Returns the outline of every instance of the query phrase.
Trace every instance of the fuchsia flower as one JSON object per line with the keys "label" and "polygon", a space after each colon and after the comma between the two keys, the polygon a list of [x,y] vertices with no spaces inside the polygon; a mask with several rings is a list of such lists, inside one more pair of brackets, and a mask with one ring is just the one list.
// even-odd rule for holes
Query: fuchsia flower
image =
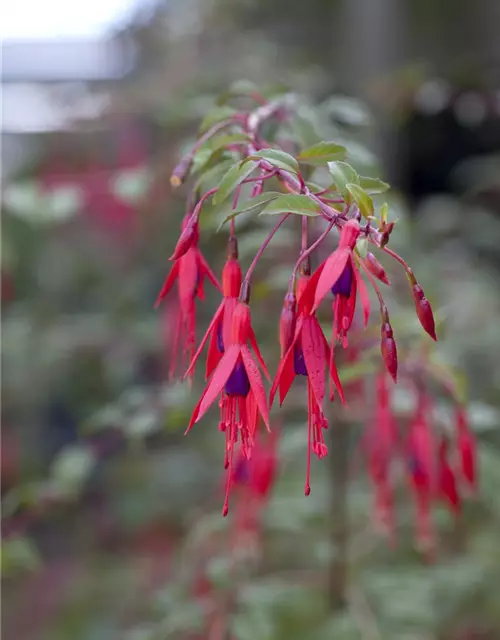
{"label": "fuchsia flower", "polygon": [[390,536],[394,537],[393,491],[391,479],[391,467],[399,448],[397,425],[391,409],[389,393],[387,386],[387,376],[385,372],[380,372],[377,378],[376,399],[375,413],[363,438],[362,444],[367,462],[369,476],[374,486],[375,490],[374,518]]}
{"label": "fuchsia flower", "polygon": [[[359,183],[357,197],[343,197],[339,184],[322,190],[306,182],[298,164],[281,161],[278,140],[267,144],[261,135],[261,124],[270,117],[286,117],[280,106],[263,100],[255,110],[237,112],[206,130],[173,170],[171,185],[177,187],[189,177],[192,168],[203,173],[194,163],[199,150],[223,129],[229,129],[229,140],[225,148],[240,159],[226,174],[219,185],[199,194],[200,179],[189,196],[194,205],[183,223],[181,235],[171,258],[175,263],[157,299],[158,305],[178,280],[179,307],[174,352],[182,340],[190,362],[185,376],[191,377],[206,345],[206,387],[193,412],[187,432],[201,419],[218,397],[220,410],[219,429],[225,433],[226,487],[223,514],[227,515],[230,487],[244,495],[247,516],[250,502],[264,503],[274,479],[276,457],[272,438],[265,443],[255,439],[260,418],[269,430],[268,403],[259,367],[268,376],[253,330],[248,303],[251,280],[258,261],[283,223],[293,218],[292,213],[302,213],[300,255],[292,271],[279,322],[280,362],[270,391],[269,406],[278,392],[281,405],[298,375],[307,379],[307,463],[305,494],[310,494],[311,455],[322,458],[328,453],[323,431],[328,427],[323,407],[327,390],[325,374],[328,370],[330,401],[338,394],[342,403],[346,403],[335,360],[335,348],[340,343],[348,362],[360,359],[365,346],[352,340],[358,296],[366,327],[371,313],[366,277],[377,298],[380,311],[380,349],[385,371],[377,376],[377,404],[362,441],[369,475],[375,491],[374,510],[375,520],[394,538],[394,505],[393,462],[403,458],[417,509],[417,540],[428,546],[433,540],[431,505],[437,500],[444,501],[456,513],[460,507],[460,483],[456,481],[454,465],[450,464],[448,443],[431,423],[432,406],[421,383],[426,372],[425,358],[416,360],[415,369],[404,364],[398,373],[398,353],[393,329],[380,284],[391,285],[384,267],[374,254],[362,249],[368,243],[400,263],[408,277],[416,313],[424,330],[436,340],[435,322],[431,306],[407,262],[387,246],[396,223],[387,220],[387,206],[377,211]],[[221,288],[198,249],[200,216],[205,203],[212,197],[216,206],[225,202],[233,192],[228,254],[222,275],[223,298],[202,340],[195,351],[195,299],[203,297],[203,281],[207,277],[217,289]],[[263,213],[281,214],[253,258],[242,280],[235,235],[236,215],[265,206]],[[389,378],[410,377],[418,371],[419,394],[417,411],[406,433],[401,437],[392,411],[388,385]],[[475,441],[468,429],[464,413],[458,413],[456,444],[458,448],[459,478],[474,489],[476,481]],[[331,237],[331,231],[340,233],[337,246],[311,276],[309,265],[310,255]],[[331,342],[326,339],[316,315],[324,298],[331,299],[333,316]],[[310,213],[325,220],[325,227],[313,244],[309,242]],[[280,190],[292,194],[283,197],[265,191],[270,179],[276,180]],[[361,381],[355,380],[349,385],[353,395],[364,396]],[[298,210],[288,205],[296,200]],[[368,215],[361,224],[361,213]]]}
{"label": "fuchsia flower", "polygon": [[461,477],[472,491],[476,491],[477,479],[476,469],[477,447],[474,434],[470,430],[465,407],[458,406],[456,413],[457,446],[459,457],[459,466],[458,471]]}
{"label": "fuchsia flower", "polygon": [[345,400],[343,391],[335,364],[334,359],[330,357],[330,348],[316,317],[307,301],[302,301],[302,296],[308,285],[309,277],[303,275],[299,278],[298,287],[298,301],[300,312],[297,319],[293,339],[287,351],[280,361],[270,394],[270,405],[272,405],[277,391],[279,388],[280,404],[282,404],[296,376],[299,375],[307,377],[308,397],[308,450],[305,494],[310,495],[310,473],[311,451],[320,459],[326,456],[328,451],[323,436],[323,431],[328,425],[322,407],[325,395],[325,369],[329,368],[331,377],[342,401],[345,405]]}
{"label": "fuchsia flower", "polygon": [[247,548],[252,545],[258,547],[260,539],[262,524],[262,515],[271,495],[277,475],[278,461],[277,451],[279,432],[275,428],[271,433],[263,436],[255,432],[254,443],[251,457],[247,458],[241,450],[234,465],[231,482],[232,490],[236,494],[237,498],[233,533],[236,547],[243,545]]}
{"label": "fuchsia flower", "polygon": [[[182,343],[184,353],[191,361],[194,355],[196,336],[196,310],[195,299],[204,300],[204,279],[208,278],[215,288],[221,290],[219,282],[198,248],[199,233],[197,222],[193,230],[189,231],[189,242],[185,242],[187,237],[182,235],[174,253],[174,264],[164,283],[155,303],[156,309],[168,294],[177,280],[178,286],[178,292],[179,308],[174,339],[173,354],[170,370],[171,378],[175,373],[179,352],[179,347]],[[183,222],[183,232],[191,228],[189,218]]]}
{"label": "fuchsia flower", "polygon": [[452,511],[457,515],[461,509],[461,501],[457,486],[455,475],[448,459],[449,453],[449,443],[446,437],[442,437],[438,449],[438,495],[442,500],[448,504]]}
{"label": "fuchsia flower", "polygon": [[[225,516],[228,511],[228,502],[233,470],[234,447],[239,440],[243,454],[249,459],[252,451],[258,411],[269,430],[269,418],[266,394],[258,367],[247,344],[253,335],[249,305],[243,302],[238,302],[232,316],[229,344],[224,344],[224,353],[199,401],[194,409],[186,434],[200,420],[220,394],[220,418],[219,427],[226,435],[226,450],[224,467],[228,469],[226,495],[223,510]],[[268,373],[256,343],[253,349],[265,375],[269,378]]]}
{"label": "fuchsia flower", "polygon": [[332,307],[333,311],[332,344],[333,349],[335,340],[347,348],[347,335],[353,321],[358,290],[364,310],[365,327],[368,321],[370,313],[370,303],[367,288],[360,275],[359,270],[353,255],[353,251],[360,234],[360,226],[358,221],[350,218],[341,230],[338,247],[318,268],[311,278],[306,294],[307,298],[314,292],[314,301],[311,312],[315,312],[326,295],[331,291],[335,297]]}
{"label": "fuchsia flower", "polygon": [[435,490],[436,468],[434,439],[429,421],[431,407],[429,398],[421,391],[418,398],[417,412],[409,428],[407,439],[408,468],[410,483],[415,497],[417,513],[416,534],[417,542],[424,548],[432,547],[434,542],[434,535],[431,517],[431,505]]}
{"label": "fuchsia flower", "polygon": [[[207,341],[209,342],[206,366],[206,378],[208,379],[213,371],[220,361],[225,351],[225,345],[229,345],[231,341],[231,325],[232,317],[238,301],[242,280],[241,269],[238,260],[237,242],[235,237],[231,237],[229,241],[229,254],[222,275],[222,283],[223,299],[216,312],[191,362],[186,375],[191,375]],[[249,342],[264,371],[265,366],[260,353],[253,329],[250,325],[249,334]]]}

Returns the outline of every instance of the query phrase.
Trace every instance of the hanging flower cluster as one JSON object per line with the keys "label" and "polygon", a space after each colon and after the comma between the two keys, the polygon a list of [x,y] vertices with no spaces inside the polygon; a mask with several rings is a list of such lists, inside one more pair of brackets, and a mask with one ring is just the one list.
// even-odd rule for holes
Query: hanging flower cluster
{"label": "hanging flower cluster", "polygon": [[415,536],[418,547],[429,550],[434,547],[435,537],[431,512],[433,504],[442,503],[456,515],[460,513],[463,496],[476,491],[476,445],[474,436],[469,428],[466,411],[462,404],[454,402],[454,426],[450,429],[441,428],[436,419],[433,399],[421,376],[417,379],[407,376],[405,382],[411,382],[415,397],[415,409],[407,425],[403,429],[393,412],[387,373],[383,371],[376,377],[376,404],[362,439],[362,446],[369,477],[374,489],[374,521],[395,542],[395,515],[394,510],[395,472],[402,470],[415,504],[416,518]]}
{"label": "hanging flower cluster", "polygon": [[[329,427],[323,408],[327,399],[345,404],[347,400],[336,367],[336,351],[347,348],[359,299],[366,328],[371,316],[368,285],[372,287],[378,301],[380,320],[380,348],[383,366],[395,383],[398,376],[398,355],[394,332],[381,288],[391,284],[384,268],[369,247],[394,259],[406,271],[419,322],[432,339],[437,340],[432,308],[414,274],[404,260],[387,246],[395,223],[388,220],[386,204],[377,212],[370,194],[384,192],[389,186],[378,179],[361,177],[344,159],[347,149],[333,142],[319,142],[308,148],[287,153],[275,141],[272,145],[263,138],[262,129],[271,120],[286,121],[293,111],[286,99],[268,101],[254,93],[258,105],[252,110],[219,109],[198,140],[173,171],[171,185],[178,188],[190,175],[195,178],[178,242],[171,258],[173,266],[159,295],[157,305],[168,295],[177,281],[178,311],[173,374],[183,349],[185,367],[181,373],[191,377],[206,345],[207,351],[205,370],[207,384],[192,414],[187,431],[203,418],[211,405],[217,401],[220,409],[219,430],[224,434],[227,489],[222,513],[228,513],[229,490],[242,456],[250,461],[260,421],[270,430],[269,411],[277,393],[281,405],[297,376],[307,379],[308,434],[306,495],[310,493],[311,455],[320,459],[328,454],[323,432]],[[302,216],[301,232],[279,323],[281,355],[268,397],[263,380],[271,380],[254,333],[250,309],[252,276],[259,259],[283,224],[295,216]],[[205,205],[225,206],[232,197],[232,209],[226,220],[229,224],[227,259],[222,272],[222,288],[199,250],[199,222]],[[239,261],[236,229],[238,216],[245,212],[277,216],[277,220],[243,276]],[[196,351],[196,300],[202,300],[205,278],[222,294],[222,300]],[[331,335],[325,335],[316,316],[321,306],[331,305]],[[309,180],[311,168],[323,167],[330,178],[327,189]],[[389,488],[382,478],[377,485],[380,503],[389,501]],[[331,254],[312,271],[311,258],[317,256],[319,247]],[[216,186],[204,190],[205,179],[222,169]],[[319,231],[312,242],[313,223]]]}

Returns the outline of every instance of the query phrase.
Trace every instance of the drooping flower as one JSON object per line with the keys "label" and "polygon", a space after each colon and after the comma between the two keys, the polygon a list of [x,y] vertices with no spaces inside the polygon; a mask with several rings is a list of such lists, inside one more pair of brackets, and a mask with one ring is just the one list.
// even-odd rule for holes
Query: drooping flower
{"label": "drooping flower", "polygon": [[[238,259],[237,242],[235,237],[231,237],[228,242],[229,247],[228,256],[222,272],[222,285],[223,299],[216,312],[193,358],[185,375],[188,376],[193,374],[196,363],[208,340],[208,349],[206,365],[206,379],[208,379],[222,357],[226,345],[230,344],[231,321],[233,313],[238,301],[242,278],[241,268]],[[253,330],[251,330],[249,339],[253,349],[258,353],[258,348]]]}
{"label": "drooping flower", "polygon": [[358,221],[354,219],[349,219],[342,229],[337,249],[320,265],[311,277],[304,296],[308,303],[313,299],[312,312],[315,312],[326,295],[331,291],[335,297],[333,302],[332,349],[336,340],[344,347],[348,346],[347,335],[353,321],[358,290],[363,307],[365,326],[368,321],[370,313],[370,303],[367,288],[361,276],[353,255],[353,251],[360,234],[360,226]]}
{"label": "drooping flower", "polygon": [[477,484],[477,474],[476,470],[477,462],[477,449],[476,440],[474,435],[469,428],[466,410],[464,406],[459,406],[456,411],[457,446],[459,457],[459,466],[458,470],[461,477],[472,491],[475,491]]}
{"label": "drooping flower", "polygon": [[455,475],[448,459],[449,451],[449,444],[446,438],[442,436],[438,450],[438,485],[437,489],[439,498],[443,501],[447,503],[451,510],[456,514],[460,513],[461,507],[461,502],[457,487]]}
{"label": "drooping flower", "polygon": [[[173,356],[170,368],[170,376],[174,377],[179,357],[179,348],[182,343],[184,355],[191,361],[194,355],[196,336],[196,310],[195,299],[204,300],[204,279],[208,278],[215,288],[222,290],[219,283],[202,254],[198,248],[198,231],[196,226],[194,234],[190,240],[190,245],[175,262],[163,285],[155,303],[156,309],[168,294],[176,281],[178,285],[178,292],[179,308],[174,339]],[[183,225],[184,229],[190,224],[189,220],[185,220]]]}
{"label": "drooping flower", "polygon": [[416,532],[416,542],[424,548],[432,547],[434,542],[434,533],[431,518],[431,507],[432,499],[435,493],[436,472],[434,440],[429,420],[430,416],[430,401],[424,392],[419,392],[416,414],[409,428],[407,441],[408,463],[411,487],[414,493],[417,513]]}
{"label": "drooping flower", "polygon": [[394,499],[391,478],[392,464],[399,448],[397,425],[391,407],[386,372],[381,372],[377,378],[375,411],[367,430],[364,435],[362,444],[367,462],[369,476],[374,486],[375,491],[374,508],[374,519],[393,540],[395,531],[394,522]]}
{"label": "drooping flower", "polygon": [[[186,434],[199,421],[219,396],[220,416],[219,429],[225,433],[226,438],[225,467],[228,471],[227,476],[226,495],[222,514],[227,515],[229,495],[233,471],[234,448],[238,440],[245,457],[250,458],[253,446],[258,411],[269,430],[269,418],[266,394],[258,367],[247,344],[253,334],[249,305],[244,302],[238,302],[232,316],[229,344],[224,346],[224,353],[193,412]],[[254,353],[266,376],[269,377],[256,343]]]}
{"label": "drooping flower", "polygon": [[232,477],[232,489],[237,495],[234,533],[235,539],[241,543],[242,538],[248,541],[248,534],[258,542],[262,519],[262,513],[268,502],[276,479],[278,464],[277,450],[279,431],[275,429],[265,436],[255,432],[254,443],[250,460],[240,451],[237,459],[234,465]]}
{"label": "drooping flower", "polygon": [[298,300],[300,312],[296,322],[295,332],[292,342],[287,351],[280,361],[270,394],[270,404],[272,405],[276,393],[279,388],[280,404],[282,404],[296,376],[299,375],[307,378],[308,396],[308,446],[305,494],[310,495],[310,477],[311,451],[320,459],[326,456],[328,451],[323,436],[323,430],[327,428],[328,424],[322,408],[325,395],[325,370],[329,368],[331,377],[342,401],[345,405],[345,398],[336,367],[334,359],[330,357],[330,348],[317,319],[315,314],[311,310],[311,306],[306,303],[301,304],[301,297],[308,284],[308,276],[301,275],[298,284]]}

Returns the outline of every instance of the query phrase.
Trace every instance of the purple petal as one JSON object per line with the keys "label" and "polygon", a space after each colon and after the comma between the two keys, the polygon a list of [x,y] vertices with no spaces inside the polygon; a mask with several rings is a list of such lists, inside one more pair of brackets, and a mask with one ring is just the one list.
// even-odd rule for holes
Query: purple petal
{"label": "purple petal", "polygon": [[222,322],[219,322],[217,326],[217,344],[218,350],[220,353],[224,353],[225,349],[224,350],[223,335]]}
{"label": "purple petal", "polygon": [[294,370],[296,375],[308,376],[304,357],[302,349],[297,346],[294,349]]}
{"label": "purple petal", "polygon": [[246,371],[242,362],[238,362],[229,377],[225,385],[225,392],[231,396],[235,396],[246,397],[250,390],[250,383]]}
{"label": "purple petal", "polygon": [[349,259],[345,266],[343,271],[338,279],[331,288],[332,293],[335,295],[339,295],[348,298],[350,295],[352,287],[353,274],[350,260]]}

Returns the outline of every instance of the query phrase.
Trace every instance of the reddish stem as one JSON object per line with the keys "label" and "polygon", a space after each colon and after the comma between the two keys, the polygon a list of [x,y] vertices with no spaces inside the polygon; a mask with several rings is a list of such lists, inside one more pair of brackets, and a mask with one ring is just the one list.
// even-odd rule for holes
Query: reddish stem
{"label": "reddish stem", "polygon": [[302,253],[307,250],[308,238],[308,220],[307,216],[303,216],[302,219],[302,226],[301,247],[301,253]]}
{"label": "reddish stem", "polygon": [[323,241],[329,233],[332,228],[335,224],[336,220],[334,219],[329,222],[327,227],[314,243],[307,249],[303,252],[301,254],[295,265],[289,280],[288,291],[290,294],[293,290],[293,285],[295,281],[297,271],[302,263]]}
{"label": "reddish stem", "polygon": [[386,247],[383,247],[382,250],[392,257],[402,265],[406,272],[410,271],[409,270],[409,266],[402,257],[397,254],[397,253]]}
{"label": "reddish stem", "polygon": [[363,260],[360,257],[359,262],[360,266],[362,267],[366,275],[373,287],[379,301],[381,313],[385,307],[385,303],[381,292],[379,287],[371,273],[370,273]]}
{"label": "reddish stem", "polygon": [[248,287],[252,274],[260,258],[270,242],[273,237],[280,227],[291,214],[286,212],[275,225],[257,252],[252,261],[248,269],[242,284],[242,289],[244,286]]}
{"label": "reddish stem", "polygon": [[193,211],[192,216],[196,222],[197,221],[198,221],[200,215],[201,209],[205,200],[217,192],[218,188],[216,187],[215,187],[206,192],[200,199],[197,203]]}

